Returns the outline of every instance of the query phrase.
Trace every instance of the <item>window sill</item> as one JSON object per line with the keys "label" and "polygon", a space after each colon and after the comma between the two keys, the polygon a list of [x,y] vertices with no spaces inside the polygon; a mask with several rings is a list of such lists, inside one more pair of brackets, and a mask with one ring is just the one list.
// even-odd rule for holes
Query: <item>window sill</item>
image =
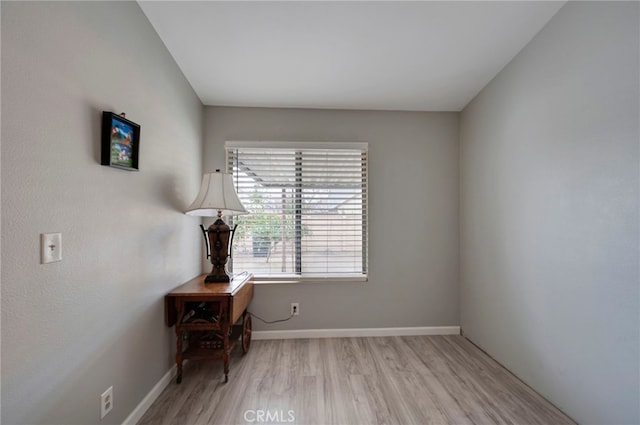
{"label": "window sill", "polygon": [[313,284],[318,283],[322,284],[327,283],[363,283],[368,282],[368,276],[364,275],[359,276],[329,276],[325,277],[313,276],[303,277],[297,276],[285,277],[287,276],[277,277],[254,276],[253,280],[254,284],[262,285],[283,284],[306,284],[311,283]]}

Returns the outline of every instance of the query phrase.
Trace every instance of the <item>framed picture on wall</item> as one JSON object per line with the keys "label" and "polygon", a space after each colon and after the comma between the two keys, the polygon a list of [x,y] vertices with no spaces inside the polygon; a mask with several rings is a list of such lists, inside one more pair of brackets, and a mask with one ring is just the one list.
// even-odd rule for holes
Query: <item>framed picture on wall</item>
{"label": "framed picture on wall", "polygon": [[139,171],[139,156],[140,126],[137,124],[125,118],[124,114],[114,114],[113,112],[103,111],[102,118],[102,134],[101,157],[101,164],[130,171]]}

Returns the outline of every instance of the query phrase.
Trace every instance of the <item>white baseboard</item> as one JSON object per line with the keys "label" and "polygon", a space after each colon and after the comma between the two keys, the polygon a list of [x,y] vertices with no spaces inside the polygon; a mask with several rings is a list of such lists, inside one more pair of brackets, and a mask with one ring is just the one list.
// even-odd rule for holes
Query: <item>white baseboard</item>
{"label": "white baseboard", "polygon": [[460,335],[460,326],[437,326],[435,327],[410,327],[388,328],[364,328],[342,329],[318,329],[296,330],[264,331],[252,331],[252,339],[257,340],[286,339],[332,338],[349,337],[370,337],[393,336],[439,335]]}
{"label": "white baseboard", "polygon": [[153,403],[160,395],[176,375],[177,371],[175,364],[155,385],[151,390],[136,407],[126,419],[124,420],[123,425],[135,425],[147,411]]}

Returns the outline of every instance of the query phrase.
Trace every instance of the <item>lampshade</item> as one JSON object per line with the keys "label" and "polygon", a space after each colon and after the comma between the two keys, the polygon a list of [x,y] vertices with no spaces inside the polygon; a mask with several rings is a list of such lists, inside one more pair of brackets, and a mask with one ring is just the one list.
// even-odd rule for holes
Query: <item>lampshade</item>
{"label": "lampshade", "polygon": [[186,209],[185,214],[195,216],[216,217],[220,209],[224,215],[239,214],[243,214],[247,213],[235,191],[231,174],[223,173],[218,170],[214,173],[204,173],[200,190],[196,198],[190,206]]}

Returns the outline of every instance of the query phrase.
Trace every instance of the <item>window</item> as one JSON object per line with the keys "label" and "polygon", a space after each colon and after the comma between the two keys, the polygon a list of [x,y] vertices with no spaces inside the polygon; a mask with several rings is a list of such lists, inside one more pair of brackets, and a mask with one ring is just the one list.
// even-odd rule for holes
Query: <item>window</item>
{"label": "window", "polygon": [[367,143],[226,142],[228,172],[232,173],[239,198],[250,214],[232,217],[231,224],[239,224],[234,241],[231,268],[234,272],[250,271],[260,280],[288,281],[332,279],[367,280]]}

